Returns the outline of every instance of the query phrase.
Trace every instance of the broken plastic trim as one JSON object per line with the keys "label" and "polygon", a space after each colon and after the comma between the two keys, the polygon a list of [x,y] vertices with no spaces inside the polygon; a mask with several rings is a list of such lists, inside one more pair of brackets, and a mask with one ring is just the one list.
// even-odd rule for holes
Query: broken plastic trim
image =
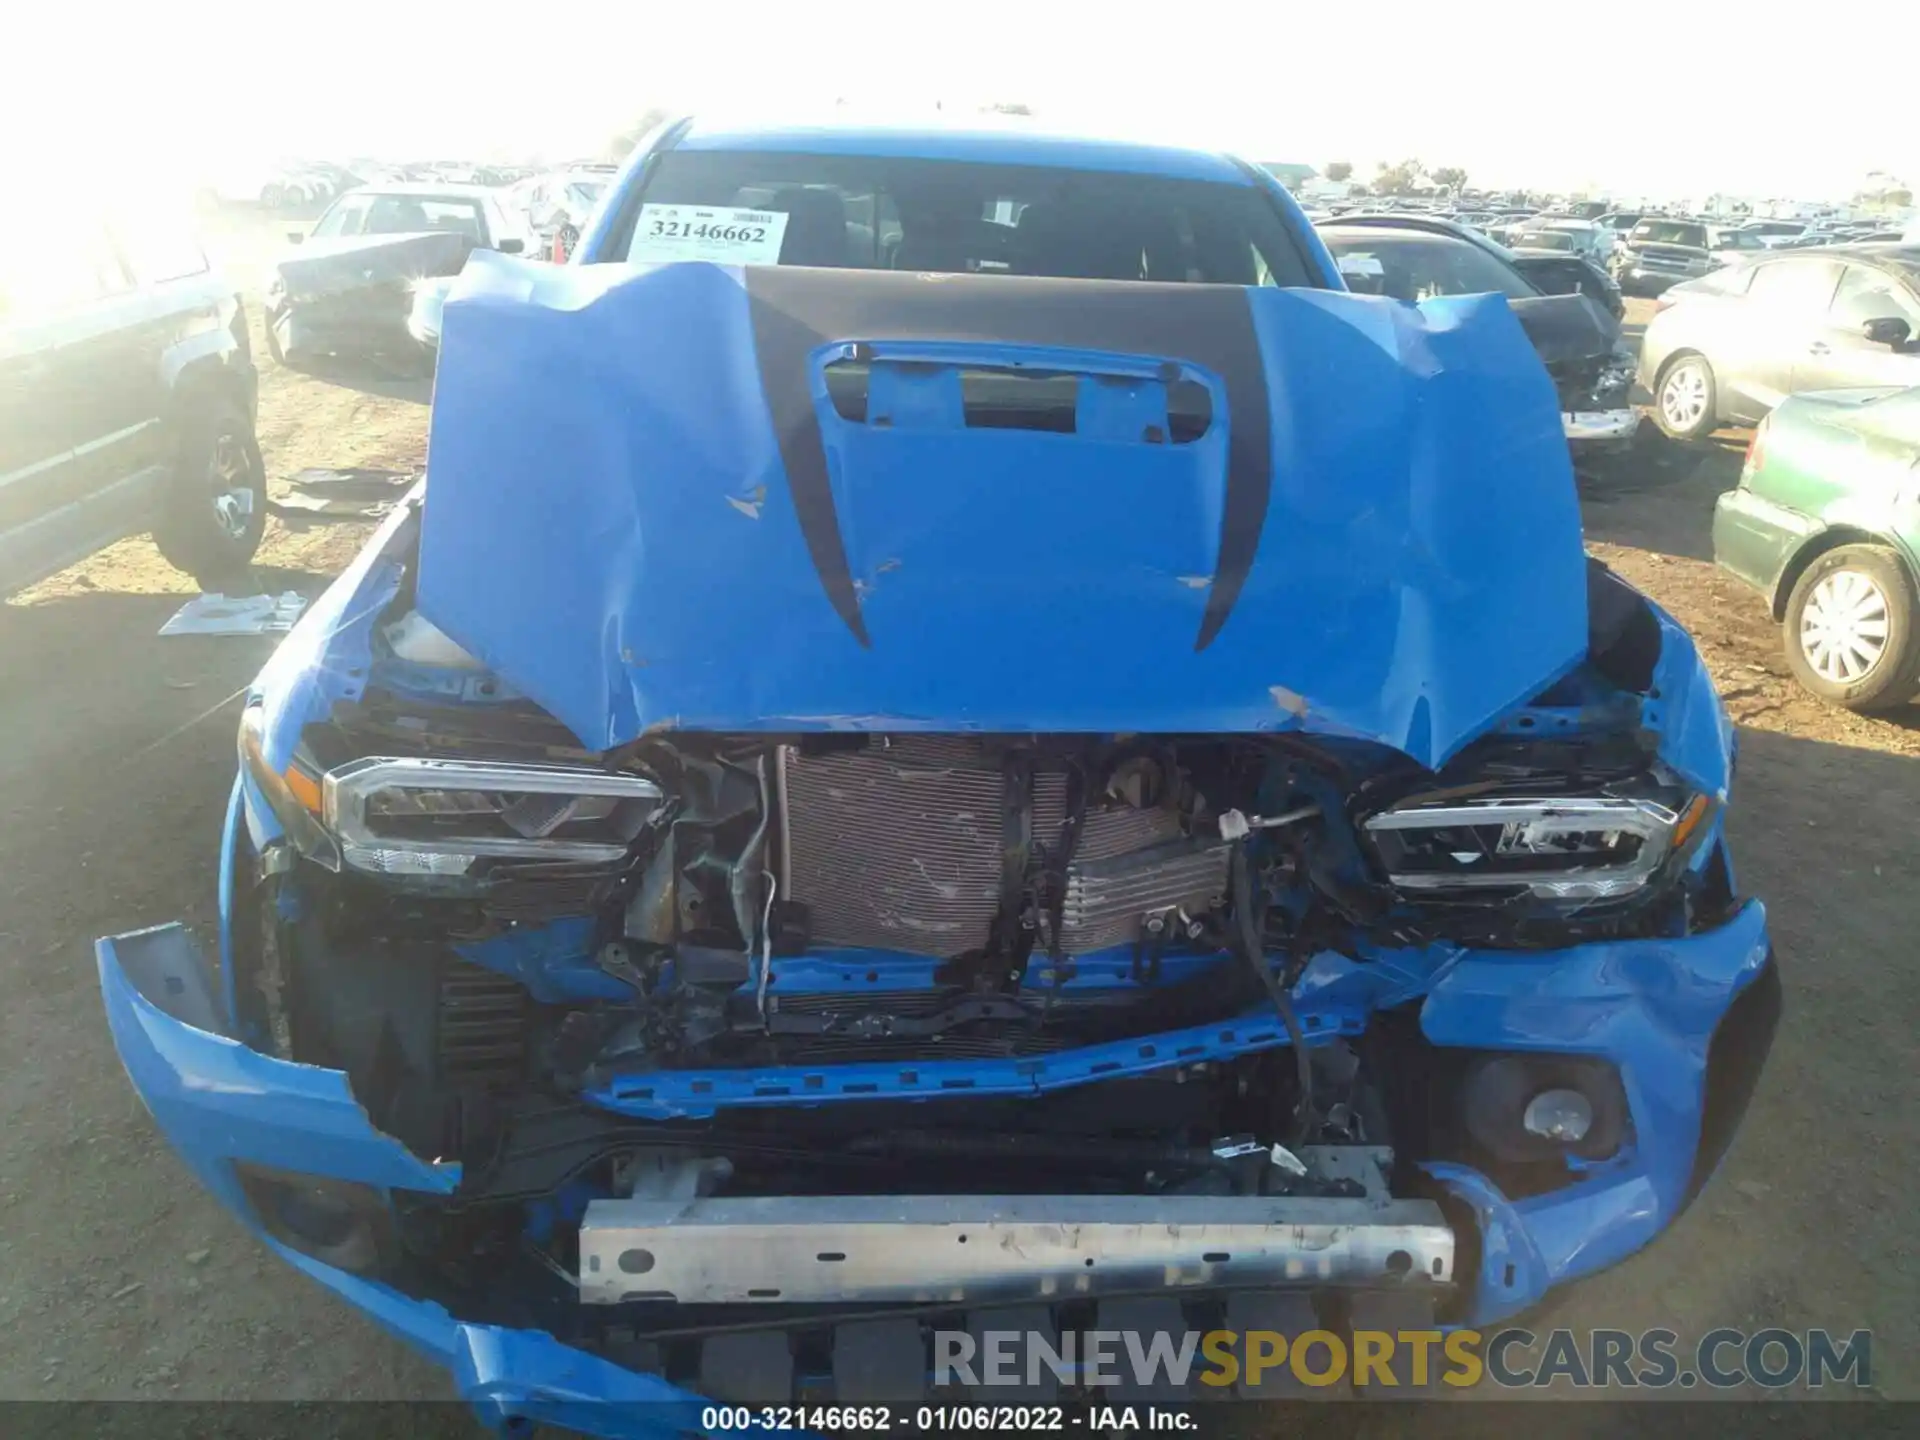
{"label": "broken plastic trim", "polygon": [[462,1169],[456,1162],[428,1162],[374,1126],[343,1072],[281,1060],[253,1049],[229,1035],[197,945],[178,923],[96,941],[96,956],[109,1025],[130,1079],[167,1137],[214,1192],[236,1208],[249,1208],[230,1161],[242,1160],[283,1171],[361,1182],[369,1186],[448,1194],[458,1187]]}

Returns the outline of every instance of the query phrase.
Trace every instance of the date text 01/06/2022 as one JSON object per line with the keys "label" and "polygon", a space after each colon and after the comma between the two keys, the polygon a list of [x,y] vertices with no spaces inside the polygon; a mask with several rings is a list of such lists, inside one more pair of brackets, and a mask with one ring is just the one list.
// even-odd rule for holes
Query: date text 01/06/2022
{"label": "date text 01/06/2022", "polygon": [[890,1431],[896,1427],[916,1432],[1063,1432],[1069,1429],[1116,1430],[1187,1431],[1197,1427],[1193,1416],[1178,1407],[1093,1406],[1079,1412],[1060,1405],[922,1405],[909,1412],[883,1405],[827,1406],[710,1406],[702,1411],[701,1426],[711,1432],[820,1430],[833,1433]]}

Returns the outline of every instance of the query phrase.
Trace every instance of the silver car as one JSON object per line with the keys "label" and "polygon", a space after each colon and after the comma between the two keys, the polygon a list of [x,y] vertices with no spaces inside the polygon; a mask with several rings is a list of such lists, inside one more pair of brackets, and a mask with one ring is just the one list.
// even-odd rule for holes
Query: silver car
{"label": "silver car", "polygon": [[1724,270],[1667,289],[1642,341],[1637,382],[1653,396],[1655,416],[1662,429],[1675,438],[1700,439],[1725,423],[1756,423],[1788,394],[1859,386],[1920,386],[1920,245],[1825,246],[1815,251],[1788,252]]}

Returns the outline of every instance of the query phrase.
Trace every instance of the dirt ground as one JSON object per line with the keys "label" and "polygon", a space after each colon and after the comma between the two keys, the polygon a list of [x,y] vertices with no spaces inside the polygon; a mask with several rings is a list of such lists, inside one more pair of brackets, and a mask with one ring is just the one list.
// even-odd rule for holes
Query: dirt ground
{"label": "dirt ground", "polygon": [[[236,696],[269,651],[263,640],[155,637],[159,625],[192,589],[139,538],[120,544],[0,607],[0,984],[0,1398],[392,1399],[448,1395],[443,1375],[264,1252],[184,1173],[126,1084],[101,1016],[90,947],[93,937],[184,917],[205,937],[214,926],[214,848],[232,767]],[[1909,1204],[1919,1135],[1913,1032],[1920,1005],[1913,941],[1920,917],[1912,855],[1920,795],[1920,710],[1868,721],[1826,708],[1795,689],[1761,603],[1712,569],[1707,535],[1713,497],[1737,476],[1741,436],[1689,450],[1654,442],[1584,498],[1592,548],[1676,614],[1696,635],[1742,733],[1732,832],[1740,887],[1767,900],[1785,973],[1789,1010],[1761,1089],[1725,1169],[1688,1216],[1648,1252],[1557,1299],[1535,1325],[1669,1327],[1690,1338],[1716,1326],[1872,1329],[1876,1389],[1920,1398],[1913,1348],[1920,1293]],[[276,481],[309,464],[415,466],[424,460],[425,394],[416,384],[325,382],[279,369],[265,358],[259,437]],[[274,522],[259,560],[267,584],[317,590],[356,548],[365,527],[332,524],[296,531]]]}

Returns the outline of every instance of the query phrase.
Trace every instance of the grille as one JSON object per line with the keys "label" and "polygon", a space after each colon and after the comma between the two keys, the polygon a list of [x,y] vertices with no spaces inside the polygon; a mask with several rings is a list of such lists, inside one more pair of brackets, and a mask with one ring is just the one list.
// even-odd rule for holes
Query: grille
{"label": "grille", "polygon": [[509,1083],[522,1078],[526,1053],[527,993],[518,981],[463,960],[448,959],[440,976],[437,1051],[441,1074],[450,1081],[489,1084]]}
{"label": "grille", "polygon": [[1698,261],[1693,257],[1670,252],[1642,250],[1634,253],[1633,261],[1644,269],[1676,274],[1686,274],[1691,266],[1697,265]]}
{"label": "grille", "polygon": [[[783,752],[793,896],[811,910],[811,934],[817,943],[877,948],[941,958],[984,947],[999,898],[1002,779],[999,763],[975,740],[953,737],[899,737],[860,750],[818,755]],[[1088,809],[1068,877],[1063,915],[1064,949],[1075,955],[1136,937],[1143,912],[1178,904],[1205,909],[1225,890],[1227,849],[1186,839],[1171,810],[1118,807]],[[1065,771],[1042,771],[1033,777],[1032,822],[1036,852],[1057,844],[1067,811],[1068,785]]]}

